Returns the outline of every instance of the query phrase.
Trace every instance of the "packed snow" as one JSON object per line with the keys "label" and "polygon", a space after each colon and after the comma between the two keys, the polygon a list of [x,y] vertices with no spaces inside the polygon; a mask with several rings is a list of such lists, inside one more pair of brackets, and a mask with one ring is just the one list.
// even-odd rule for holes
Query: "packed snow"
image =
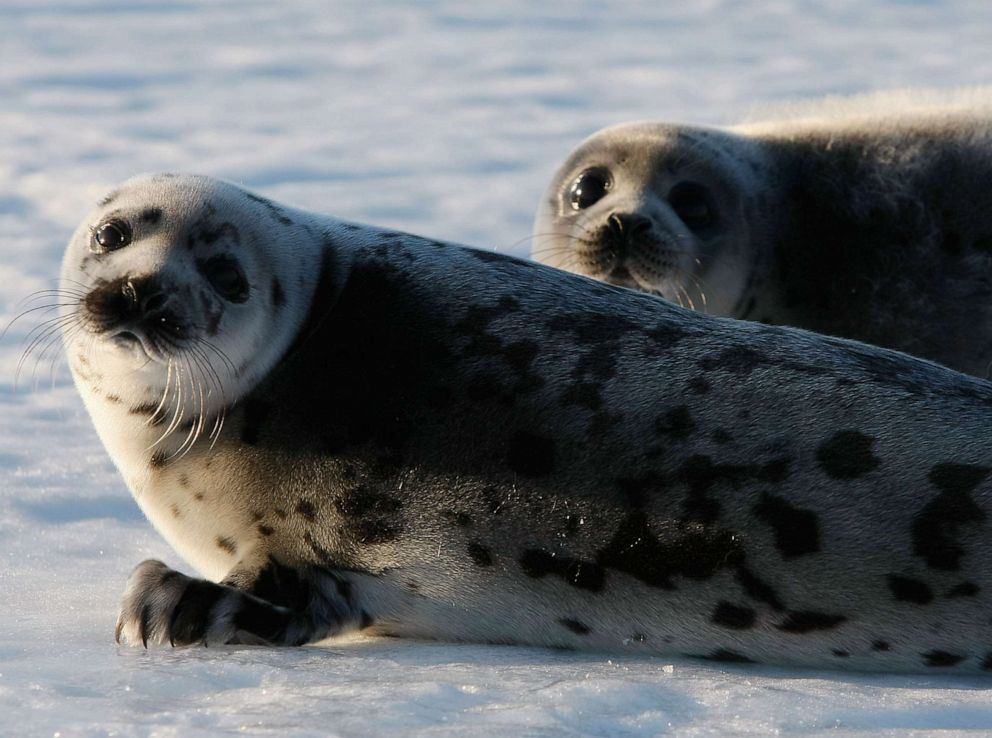
{"label": "packed snow", "polygon": [[[229,178],[276,199],[342,217],[525,255],[536,201],[557,165],[584,136],[607,124],[645,118],[730,124],[765,106],[804,97],[908,86],[942,88],[987,83],[992,77],[992,6],[985,0],[809,0],[649,2],[603,0],[466,2],[173,0],[0,0],[0,325],[26,308],[28,294],[54,286],[63,244],[95,199],[117,182],[144,170],[182,170]],[[17,373],[35,315],[14,322],[0,349],[0,736],[202,736],[223,734],[325,736],[576,736],[884,734],[957,735],[992,728],[992,681],[984,679],[794,671],[518,648],[354,639],[297,649],[229,648],[142,650],[115,646],[113,632],[118,598],[131,567],[149,556],[186,568],[143,518],[96,438],[54,345],[39,345]]]}

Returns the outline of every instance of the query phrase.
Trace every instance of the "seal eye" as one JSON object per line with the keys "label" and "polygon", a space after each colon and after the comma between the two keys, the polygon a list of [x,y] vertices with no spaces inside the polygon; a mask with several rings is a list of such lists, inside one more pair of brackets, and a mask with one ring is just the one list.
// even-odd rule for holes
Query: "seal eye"
{"label": "seal eye", "polygon": [[229,257],[216,257],[204,263],[202,270],[210,284],[222,297],[231,302],[240,303],[247,301],[249,292],[248,284],[237,262]]}
{"label": "seal eye", "polygon": [[131,231],[127,224],[119,220],[111,220],[99,225],[93,232],[93,238],[97,248],[90,246],[92,250],[101,252],[117,250],[131,244]]}
{"label": "seal eye", "polygon": [[714,225],[717,221],[717,212],[712,198],[707,188],[700,184],[693,182],[685,182],[675,185],[669,193],[668,199],[669,203],[676,214],[691,231],[699,231]]}
{"label": "seal eye", "polygon": [[576,178],[571,187],[569,193],[570,203],[573,210],[582,210],[591,206],[604,197],[612,185],[608,171],[600,168],[586,170]]}

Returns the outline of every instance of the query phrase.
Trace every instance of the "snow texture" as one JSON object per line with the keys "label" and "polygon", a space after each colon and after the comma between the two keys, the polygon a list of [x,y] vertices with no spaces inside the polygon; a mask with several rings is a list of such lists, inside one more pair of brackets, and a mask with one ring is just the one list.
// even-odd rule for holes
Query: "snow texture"
{"label": "snow texture", "polygon": [[[800,97],[908,86],[947,88],[992,80],[992,5],[985,0],[804,0],[653,2],[599,0],[470,2],[182,0],[0,0],[0,325],[21,311],[26,295],[52,286],[70,231],[102,192],[129,175],[150,170],[192,171],[228,178],[282,201],[348,218],[525,255],[537,199],[557,165],[582,138],[606,124],[648,118],[719,124],[746,119],[752,110]],[[325,736],[590,736],[832,734],[958,735],[992,728],[991,682],[980,679],[800,672],[528,649],[355,639],[300,649],[221,648],[147,651],[115,647],[113,633],[118,597],[131,567],[148,556],[185,568],[141,515],[99,444],[63,366],[38,350],[14,378],[33,319],[17,321],[0,344],[0,736],[202,736],[223,734]]]}

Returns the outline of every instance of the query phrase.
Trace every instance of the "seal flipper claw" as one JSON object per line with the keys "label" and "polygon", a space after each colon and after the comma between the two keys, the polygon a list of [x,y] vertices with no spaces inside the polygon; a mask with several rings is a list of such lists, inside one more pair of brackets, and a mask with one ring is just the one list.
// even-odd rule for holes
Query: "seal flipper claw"
{"label": "seal flipper claw", "polygon": [[[336,614],[345,611],[323,595],[309,598],[316,606],[300,608],[273,603],[230,583],[219,584],[186,576],[157,561],[149,560],[139,564],[128,580],[119,616],[116,635],[129,645],[148,644],[180,646],[198,644],[245,644],[300,645],[338,633],[344,620]],[[242,568],[237,579],[265,580],[268,567],[256,569],[256,577],[247,577]],[[304,581],[304,577],[298,576],[293,581]]]}

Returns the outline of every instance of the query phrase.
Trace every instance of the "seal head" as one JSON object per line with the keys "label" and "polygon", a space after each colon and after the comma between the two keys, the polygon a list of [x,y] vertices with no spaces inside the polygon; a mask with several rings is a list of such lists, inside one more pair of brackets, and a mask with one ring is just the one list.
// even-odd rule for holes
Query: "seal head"
{"label": "seal head", "polygon": [[759,152],[742,139],[713,129],[679,127],[641,121],[605,129],[585,140],[556,173],[541,201],[534,228],[533,256],[548,264],[615,284],[657,294],[685,306],[722,314],[731,312],[742,296],[752,272],[749,249],[760,236],[760,224],[752,216],[753,204],[747,195],[754,187],[755,171],[764,165]]}

